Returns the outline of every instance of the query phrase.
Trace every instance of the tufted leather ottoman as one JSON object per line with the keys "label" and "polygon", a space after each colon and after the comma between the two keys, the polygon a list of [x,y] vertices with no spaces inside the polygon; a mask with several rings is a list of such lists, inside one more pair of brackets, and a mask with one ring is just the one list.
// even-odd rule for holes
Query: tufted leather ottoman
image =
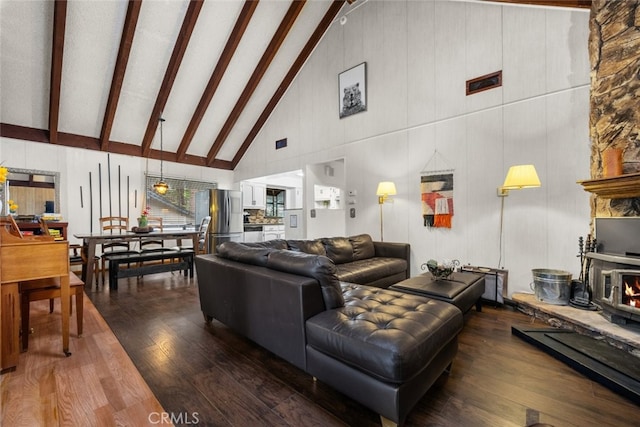
{"label": "tufted leather ottoman", "polygon": [[476,311],[481,312],[481,297],[485,290],[485,282],[484,275],[467,272],[455,272],[447,279],[437,279],[430,273],[425,273],[399,282],[389,287],[390,289],[441,300],[455,305],[465,313],[470,310],[476,304]]}
{"label": "tufted leather ottoman", "polygon": [[[308,364],[308,371],[322,380],[340,389],[353,388],[353,393],[347,393],[368,406],[378,408],[382,414],[400,424],[408,412],[430,386],[450,364],[457,350],[457,336],[463,326],[462,312],[455,306],[442,301],[386,289],[342,283],[345,306],[322,312],[308,319],[306,323]],[[398,402],[400,406],[399,417],[389,408],[390,415],[385,415],[385,405],[392,406]]]}

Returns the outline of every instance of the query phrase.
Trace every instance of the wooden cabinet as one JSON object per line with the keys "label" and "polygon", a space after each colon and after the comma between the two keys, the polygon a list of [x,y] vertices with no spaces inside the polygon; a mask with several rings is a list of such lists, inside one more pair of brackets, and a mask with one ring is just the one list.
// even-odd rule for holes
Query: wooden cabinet
{"label": "wooden cabinet", "polygon": [[[67,222],[51,221],[47,221],[47,225],[50,231],[54,233],[59,233],[60,237],[55,237],[55,240],[68,240],[67,235],[67,228],[68,224]],[[36,235],[40,234],[40,230],[41,228],[39,222],[16,222],[21,231],[25,234],[24,232],[31,232]]]}
{"label": "wooden cabinet", "polygon": [[5,369],[17,366],[19,355],[20,312],[19,299],[19,287],[18,283],[9,283],[0,285],[0,335],[1,339],[0,360],[0,369]]}
{"label": "wooden cabinet", "polygon": [[69,271],[69,255],[68,242],[57,242],[36,237],[23,239],[10,234],[4,226],[0,226],[0,347],[0,366],[2,370],[17,366],[19,355],[20,311],[19,300],[19,282],[50,278],[59,278],[61,289],[61,302],[63,345],[64,354],[69,354],[69,318],[70,300]]}

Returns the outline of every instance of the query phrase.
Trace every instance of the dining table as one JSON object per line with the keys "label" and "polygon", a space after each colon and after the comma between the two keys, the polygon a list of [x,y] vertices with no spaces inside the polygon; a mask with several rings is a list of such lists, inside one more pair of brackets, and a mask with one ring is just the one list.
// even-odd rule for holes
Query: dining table
{"label": "dining table", "polygon": [[118,230],[104,231],[97,233],[82,233],[74,234],[74,237],[82,240],[84,259],[82,270],[82,279],[85,284],[93,283],[95,272],[93,262],[87,262],[87,260],[94,260],[97,246],[106,243],[117,241],[122,241],[134,244],[142,239],[163,240],[175,240],[178,246],[182,246],[182,240],[191,239],[194,250],[198,248],[199,238],[199,232],[194,229],[177,229],[175,230],[152,231],[142,233],[130,231],[122,231]]}

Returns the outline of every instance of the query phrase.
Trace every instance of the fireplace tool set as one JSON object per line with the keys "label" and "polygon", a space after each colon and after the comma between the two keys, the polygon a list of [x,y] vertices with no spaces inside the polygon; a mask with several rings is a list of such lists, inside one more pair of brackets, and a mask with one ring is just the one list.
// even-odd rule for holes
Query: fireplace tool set
{"label": "fireplace tool set", "polygon": [[596,251],[597,243],[596,238],[592,239],[590,234],[586,237],[586,242],[581,235],[578,240],[579,248],[579,252],[577,256],[580,260],[580,274],[578,280],[572,280],[571,285],[571,297],[568,303],[573,307],[585,310],[589,310],[593,311],[599,309],[592,301],[592,293],[589,287],[589,271],[591,262],[590,258],[586,257],[587,253]]}

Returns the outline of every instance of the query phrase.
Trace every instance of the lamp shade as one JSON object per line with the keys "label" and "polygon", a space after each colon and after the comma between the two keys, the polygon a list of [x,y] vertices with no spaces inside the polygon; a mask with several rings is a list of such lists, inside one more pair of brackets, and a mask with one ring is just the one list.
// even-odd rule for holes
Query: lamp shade
{"label": "lamp shade", "polygon": [[540,187],[541,183],[536,172],[534,165],[516,165],[510,167],[502,187],[503,190],[509,190],[527,188]]}
{"label": "lamp shade", "polygon": [[383,196],[396,195],[397,193],[395,185],[393,182],[380,182],[378,185],[376,193],[377,196]]}

